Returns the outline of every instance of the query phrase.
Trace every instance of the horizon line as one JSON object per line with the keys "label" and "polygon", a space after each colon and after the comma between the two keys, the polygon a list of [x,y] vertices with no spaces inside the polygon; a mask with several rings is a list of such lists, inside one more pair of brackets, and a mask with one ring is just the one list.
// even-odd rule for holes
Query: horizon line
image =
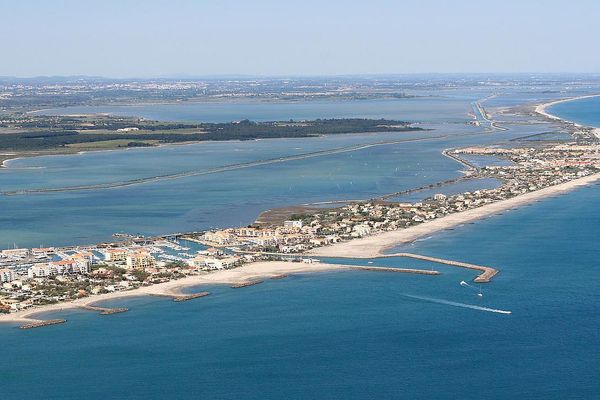
{"label": "horizon line", "polygon": [[336,74],[258,74],[230,73],[224,74],[174,74],[166,75],[128,76],[112,76],[89,74],[43,75],[31,75],[27,76],[9,75],[0,75],[0,80],[11,80],[62,79],[95,79],[118,80],[167,80],[184,79],[188,80],[199,79],[220,79],[243,78],[278,79],[323,78],[371,78],[384,77],[391,78],[395,77],[426,76],[497,76],[501,77],[512,76],[534,75],[545,76],[600,76],[600,72],[545,72],[526,71],[522,72],[417,72],[395,73],[358,73]]}

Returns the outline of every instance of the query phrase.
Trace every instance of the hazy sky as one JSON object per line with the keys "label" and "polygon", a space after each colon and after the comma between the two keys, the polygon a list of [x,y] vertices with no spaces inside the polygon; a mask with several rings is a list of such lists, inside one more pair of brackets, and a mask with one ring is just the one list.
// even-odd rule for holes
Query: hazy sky
{"label": "hazy sky", "polygon": [[438,72],[600,72],[600,1],[596,0],[482,0],[346,1],[228,0],[221,1],[93,0],[62,1],[58,0],[0,0],[0,75],[19,76],[54,75],[98,75],[114,77],[135,77],[231,74],[274,75],[355,74]]}

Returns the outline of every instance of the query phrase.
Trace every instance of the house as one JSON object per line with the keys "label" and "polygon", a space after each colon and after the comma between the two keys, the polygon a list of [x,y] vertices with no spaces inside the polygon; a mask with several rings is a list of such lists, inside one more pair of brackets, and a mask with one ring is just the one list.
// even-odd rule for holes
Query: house
{"label": "house", "polygon": [[298,228],[298,229],[302,228],[303,224],[304,223],[300,220],[286,220],[288,221],[284,221],[284,227],[287,228]]}

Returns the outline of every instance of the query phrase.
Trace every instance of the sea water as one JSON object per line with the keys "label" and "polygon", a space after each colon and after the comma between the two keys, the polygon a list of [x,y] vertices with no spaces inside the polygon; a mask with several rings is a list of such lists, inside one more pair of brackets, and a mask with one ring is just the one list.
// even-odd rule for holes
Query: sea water
{"label": "sea water", "polygon": [[[490,283],[480,286],[483,296],[459,283],[474,279],[474,271],[402,258],[333,261],[358,264],[434,269],[443,273],[435,276],[359,271],[306,274],[235,290],[224,285],[196,287],[213,293],[207,297],[183,303],[147,297],[107,302],[107,306],[128,306],[130,312],[106,316],[73,310],[53,314],[67,319],[68,323],[24,332],[11,325],[0,326],[3,361],[0,365],[0,383],[2,399],[103,399],[107,397],[138,399],[188,398],[301,399],[357,398],[464,399],[593,399],[600,390],[598,375],[600,316],[596,283],[600,277],[598,246],[594,240],[600,233],[600,186],[591,186],[427,237],[391,251],[406,251],[496,267],[501,271]],[[356,158],[348,154],[291,163],[221,174],[114,189],[1,198],[3,238],[19,237],[24,241],[75,239],[89,241],[120,229],[118,222],[147,231],[211,224],[212,214],[228,223],[250,219],[241,209],[261,210],[275,204],[377,193],[458,174],[458,165],[438,154],[442,148],[511,139],[548,128],[512,127],[510,132],[441,138],[425,143],[373,148]],[[49,173],[50,181],[6,178],[7,187],[35,187],[40,183],[64,186],[62,180],[74,175],[73,183],[88,182],[73,167]],[[142,172],[111,171],[103,181],[153,173],[153,162],[142,163]],[[333,168],[342,168],[334,174],[345,189],[334,188],[324,175]],[[279,176],[289,176],[297,192],[285,197],[286,186]],[[403,173],[395,177],[388,172],[394,161]],[[156,162],[159,149],[144,149]],[[60,160],[78,164],[86,155]],[[385,164],[383,175],[371,162]],[[485,309],[511,311],[512,315],[492,312]],[[187,160],[173,170],[190,167]],[[132,169],[137,162],[124,161]],[[17,164],[27,168],[29,160]]]}
{"label": "sea water", "polygon": [[585,126],[600,127],[600,96],[585,98],[559,103],[551,106],[547,108],[547,112],[565,120],[575,122]]}
{"label": "sea water", "polygon": [[[104,399],[108,393],[115,398],[142,399],[227,398],[262,399],[363,399],[368,398],[461,399],[593,399],[600,390],[598,372],[600,317],[597,284],[600,274],[597,261],[600,254],[593,238],[600,236],[600,215],[597,211],[600,186],[591,186],[434,235],[428,240],[394,249],[492,266],[501,270],[491,283],[478,285],[471,282],[476,274],[470,270],[401,258],[343,261],[357,264],[436,269],[443,275],[435,276],[359,271],[306,274],[235,290],[224,285],[196,287],[213,292],[210,296],[183,303],[148,297],[107,302],[109,306],[129,306],[128,313],[104,316],[80,310],[52,314],[68,319],[68,323],[24,332],[8,325],[0,328],[3,357],[0,372],[3,399],[43,398],[48,399]],[[484,296],[460,284],[462,279],[481,289]],[[492,312],[485,309],[512,311],[512,315]]]}

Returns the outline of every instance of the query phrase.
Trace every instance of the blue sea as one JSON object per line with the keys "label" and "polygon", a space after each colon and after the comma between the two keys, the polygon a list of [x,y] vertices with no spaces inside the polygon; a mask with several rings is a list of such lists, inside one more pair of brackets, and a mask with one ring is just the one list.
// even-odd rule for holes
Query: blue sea
{"label": "blue sea", "polygon": [[[600,391],[600,337],[599,248],[595,240],[600,234],[600,188],[597,184],[439,233],[392,251],[405,251],[493,266],[501,270],[491,283],[465,287],[475,276],[472,271],[403,258],[363,260],[329,259],[344,263],[436,269],[443,275],[432,276],[360,271],[302,274],[237,290],[221,285],[192,288],[211,291],[211,296],[182,303],[148,297],[106,302],[110,306],[127,306],[130,312],[106,316],[75,309],[47,316],[67,318],[68,323],[24,332],[13,325],[1,325],[0,398],[5,399],[311,399],[595,399]],[[443,148],[501,142],[549,130],[545,125],[512,125],[509,131],[491,133],[461,124],[428,123],[436,129],[406,137],[425,140],[378,146],[358,151],[122,188],[17,196],[0,196],[0,240],[27,244],[94,241],[118,231],[163,232],[250,221],[258,211],[275,206],[386,193],[460,175],[461,166],[439,154]],[[0,172],[0,188],[8,190],[112,182],[154,175],[163,170],[171,173],[263,159],[270,154],[281,156],[391,139],[392,133],[297,140],[195,145],[18,160]],[[489,310],[512,311],[508,315]]]}
{"label": "blue sea", "polygon": [[590,97],[556,104],[548,108],[547,111],[551,114],[555,115],[565,120],[575,122],[585,126],[600,127],[600,97]]}
{"label": "blue sea", "polygon": [[[238,290],[223,286],[195,288],[213,292],[212,296],[184,303],[145,297],[108,303],[130,307],[129,313],[106,316],[76,310],[57,314],[68,319],[68,324],[27,331],[6,327],[0,329],[3,357],[0,372],[3,399],[103,399],[107,397],[134,399],[238,398],[251,399],[360,399],[385,398],[434,399],[595,399],[599,390],[600,329],[598,247],[592,238],[600,236],[599,186],[593,186],[442,233],[400,249],[494,266],[502,271],[490,284],[482,285],[483,297],[477,296],[478,291],[458,284],[475,276],[471,271],[405,259],[374,259],[372,264],[440,269],[441,277],[354,271],[300,275]],[[510,315],[445,304],[445,300],[465,305],[512,311]],[[353,261],[365,265],[368,260]]]}

